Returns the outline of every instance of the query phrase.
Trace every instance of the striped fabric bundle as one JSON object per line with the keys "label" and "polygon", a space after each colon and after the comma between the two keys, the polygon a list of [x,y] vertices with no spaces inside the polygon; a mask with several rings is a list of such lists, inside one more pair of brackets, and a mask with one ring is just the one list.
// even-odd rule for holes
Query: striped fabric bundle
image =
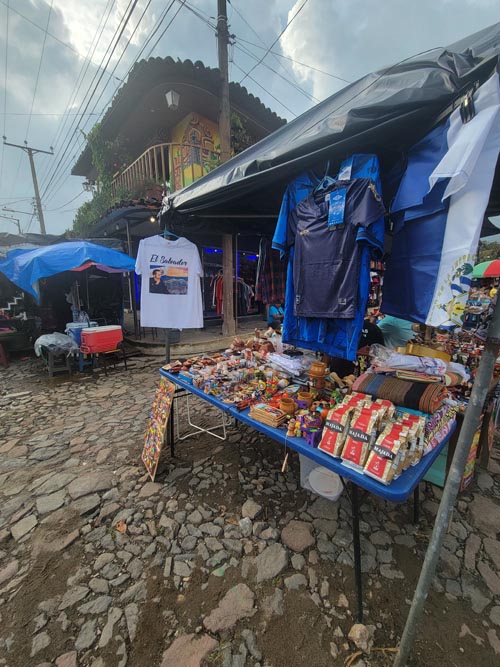
{"label": "striped fabric bundle", "polygon": [[392,401],[395,405],[431,414],[437,411],[442,405],[447,396],[447,389],[443,384],[416,382],[411,382],[380,374],[364,373],[354,383],[353,390],[367,394],[373,397]]}

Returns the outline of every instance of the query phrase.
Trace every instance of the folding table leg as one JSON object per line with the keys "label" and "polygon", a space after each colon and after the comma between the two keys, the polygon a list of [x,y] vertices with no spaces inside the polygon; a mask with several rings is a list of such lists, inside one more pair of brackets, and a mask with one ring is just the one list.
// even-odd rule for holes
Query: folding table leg
{"label": "folding table leg", "polygon": [[358,492],[359,490],[356,484],[351,483],[351,497],[353,524],[353,541],[355,582],[357,599],[357,621],[362,624],[363,618],[363,598],[362,583],[361,560],[360,530],[359,525],[359,497]]}
{"label": "folding table leg", "polygon": [[418,483],[414,490],[413,499],[413,523],[418,525],[419,521],[419,485]]}
{"label": "folding table leg", "polygon": [[172,403],[168,426],[169,432],[169,440],[171,457],[175,457],[174,429],[175,405],[176,400],[174,395],[172,398]]}

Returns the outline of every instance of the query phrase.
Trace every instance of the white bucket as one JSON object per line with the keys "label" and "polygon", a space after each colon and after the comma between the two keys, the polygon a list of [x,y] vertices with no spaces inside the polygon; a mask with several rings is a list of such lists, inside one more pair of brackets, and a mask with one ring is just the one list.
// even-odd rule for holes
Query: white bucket
{"label": "white bucket", "polygon": [[300,462],[301,482],[301,486],[331,501],[336,502],[341,496],[343,489],[343,485],[339,475],[324,467],[307,457],[299,454]]}

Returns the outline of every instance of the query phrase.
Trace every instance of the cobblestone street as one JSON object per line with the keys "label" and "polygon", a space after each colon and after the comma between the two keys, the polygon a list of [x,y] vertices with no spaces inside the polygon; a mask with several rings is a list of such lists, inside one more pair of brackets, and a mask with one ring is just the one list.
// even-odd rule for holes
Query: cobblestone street
{"label": "cobblestone street", "polygon": [[[175,460],[164,450],[155,484],[150,481],[140,460],[144,427],[158,377],[158,361],[134,358],[128,371],[111,371],[109,376],[62,378],[49,382],[37,361],[28,358],[0,371],[0,660],[2,667],[197,667],[203,665],[223,667],[339,667],[355,654],[351,667],[390,665],[403,628],[439,502],[440,489],[421,484],[422,517],[419,526],[412,525],[412,504],[392,505],[369,495],[363,499],[361,524],[364,578],[365,626],[354,628],[355,602],[351,548],[351,508],[345,493],[338,503],[330,503],[300,488],[299,459],[291,455],[288,470],[282,475],[283,450],[251,429],[231,426],[225,443],[203,434],[178,443]],[[411,664],[415,667],[487,667],[500,662],[500,450],[496,448],[488,471],[480,472],[469,492],[460,496],[446,540],[438,576],[430,593]],[[205,424],[216,424],[218,413],[198,401],[194,416]],[[188,428],[181,410],[180,432]]]}

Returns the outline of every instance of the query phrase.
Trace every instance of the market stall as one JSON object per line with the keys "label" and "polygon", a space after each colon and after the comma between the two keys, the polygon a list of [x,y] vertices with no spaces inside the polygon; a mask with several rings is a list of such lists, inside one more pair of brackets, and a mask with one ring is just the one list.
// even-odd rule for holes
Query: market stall
{"label": "market stall", "polygon": [[[4,260],[0,261],[0,271],[15,285],[34,298],[37,304],[41,303],[40,316],[43,325],[44,308],[50,310],[53,326],[48,327],[49,334],[37,339],[35,349],[45,362],[50,377],[59,370],[70,372],[69,355],[77,356],[80,372],[87,366],[93,369],[101,355],[116,353],[123,336],[121,325],[123,311],[122,288],[122,274],[134,270],[134,260],[124,253],[86,241],[72,241],[30,249],[17,249],[9,252]],[[102,356],[107,371],[107,356]],[[100,315],[95,321],[90,313]],[[59,304],[59,316],[55,304]],[[122,350],[120,354],[126,364]]]}
{"label": "market stall", "polygon": [[[366,384],[365,392],[356,390],[356,383],[364,384],[367,373],[357,379],[352,390],[346,385],[341,388],[324,364],[310,354],[300,354],[296,349],[286,346],[282,354],[274,352],[276,341],[275,333],[266,339],[257,335],[245,343],[237,339],[230,350],[217,355],[197,357],[167,365],[160,372],[162,378],[146,435],[143,460],[154,480],[164,436],[167,432],[172,456],[181,433],[175,431],[177,402],[183,398],[188,404],[195,397],[218,408],[222,414],[221,423],[208,429],[191,422],[195,430],[191,435],[201,432],[224,439],[227,417],[232,418],[262,433],[283,448],[283,470],[287,464],[289,451],[297,452],[300,458],[302,486],[331,500],[336,500],[344,487],[351,501],[353,521],[353,550],[359,622],[363,616],[360,535],[360,491],[371,493],[391,502],[404,502],[413,494],[413,520],[418,521],[418,485],[453,435],[458,404],[451,397],[445,381],[458,381],[457,377],[468,377],[464,367],[429,358],[398,354],[375,345],[373,349],[371,382]],[[376,395],[385,384],[389,386],[400,405]],[[395,377],[404,367],[407,380]],[[223,435],[214,433],[221,428]]]}
{"label": "market stall", "polygon": [[[500,170],[497,165],[500,148],[500,89],[498,67],[500,25],[495,25],[458,43],[375,73],[341,91],[242,154],[164,202],[163,222],[168,232],[188,234],[192,222],[217,224],[222,231],[267,225],[274,232],[272,247],[283,256],[287,273],[281,350],[261,344],[234,348],[218,359],[193,359],[162,369],[165,397],[156,400],[145,442],[147,467],[155,458],[153,451],[167,429],[168,416],[176,401],[175,387],[219,407],[225,413],[266,434],[282,446],[345,480],[353,506],[353,531],[359,619],[362,613],[359,537],[359,488],[397,502],[408,499],[456,430],[456,413],[468,407],[450,479],[436,529],[441,543],[453,500],[458,470],[470,448],[471,415],[484,408],[484,372],[478,371],[479,381],[473,388],[477,343],[463,366],[458,359],[467,342],[455,331],[462,327],[478,242],[490,215],[500,212]],[[369,302],[379,304],[382,291],[381,311],[393,319],[393,329],[406,327],[405,343],[412,340],[416,325],[421,327],[427,350],[410,346],[397,351],[373,350],[354,378],[331,372],[335,360],[356,364]],[[308,352],[324,355],[317,366],[293,368],[297,357],[308,358]],[[482,356],[489,359],[498,346],[487,340]],[[169,408],[165,420],[161,401]],[[384,275],[374,280],[374,268]],[[437,340],[443,330],[447,340]]]}

